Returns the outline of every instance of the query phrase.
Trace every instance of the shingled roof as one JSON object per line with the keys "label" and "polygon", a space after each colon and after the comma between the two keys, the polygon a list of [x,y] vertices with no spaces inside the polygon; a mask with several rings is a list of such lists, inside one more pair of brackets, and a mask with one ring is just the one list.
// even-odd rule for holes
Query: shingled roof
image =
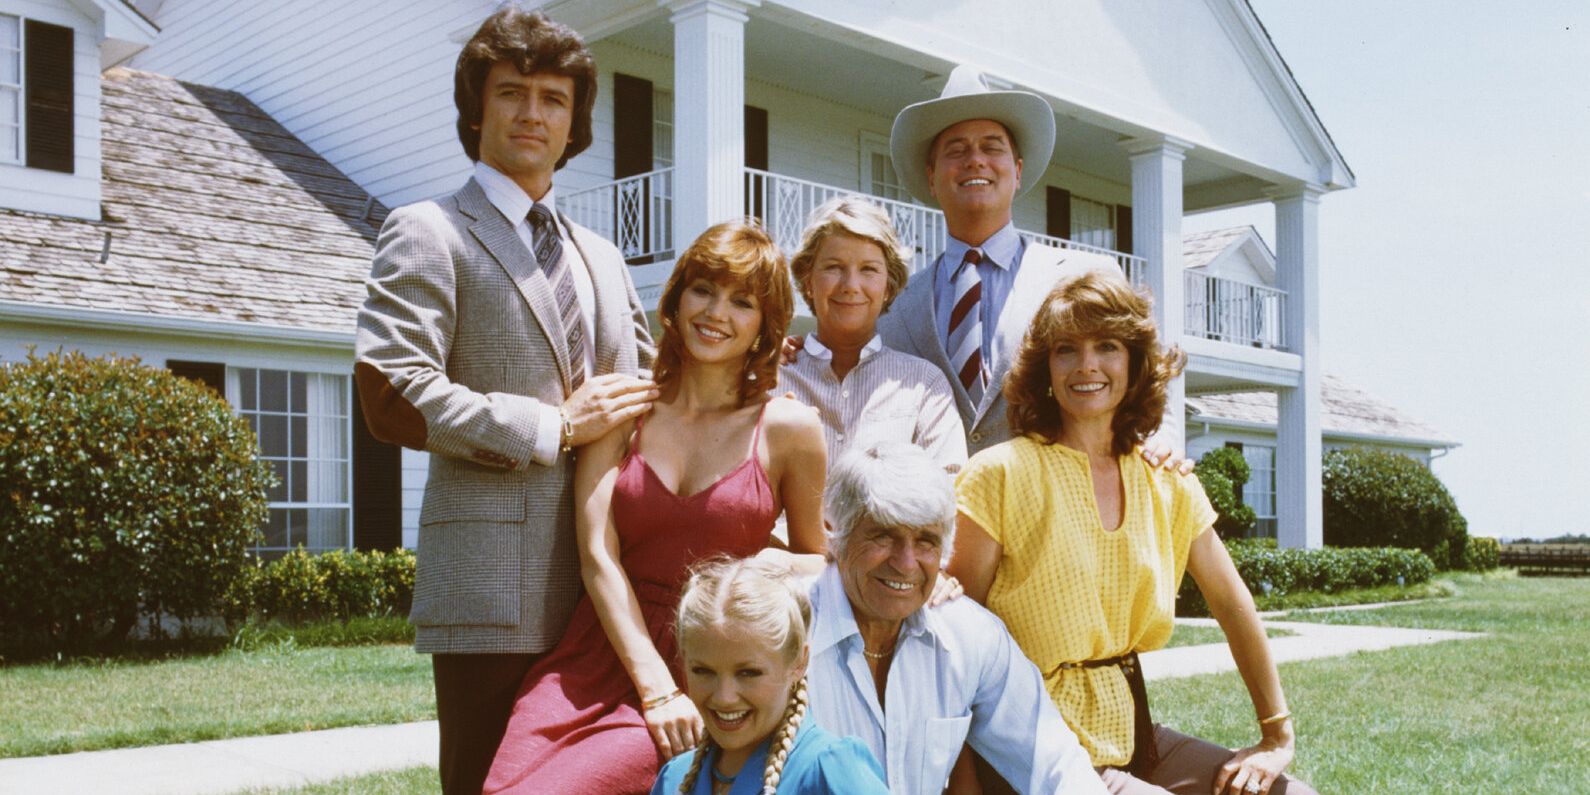
{"label": "shingled roof", "polygon": [[[1323,407],[1322,428],[1324,436],[1395,439],[1433,447],[1456,447],[1459,443],[1444,434],[1409,417],[1398,410],[1337,377],[1327,374],[1322,379],[1321,396]],[[1274,426],[1277,422],[1277,400],[1274,392],[1241,392],[1187,396],[1188,422],[1230,420],[1248,424]]]}
{"label": "shingled roof", "polygon": [[0,209],[0,300],[149,314],[188,319],[242,322],[352,334],[379,226],[387,210],[365,192],[242,95],[120,67],[104,73],[102,83],[103,220],[98,222]]}

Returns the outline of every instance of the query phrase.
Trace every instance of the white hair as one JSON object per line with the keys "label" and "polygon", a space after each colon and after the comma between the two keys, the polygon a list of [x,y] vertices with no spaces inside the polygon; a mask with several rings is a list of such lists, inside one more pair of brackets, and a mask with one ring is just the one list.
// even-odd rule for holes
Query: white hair
{"label": "white hair", "polygon": [[855,446],[843,453],[829,471],[824,496],[830,550],[836,558],[841,556],[849,540],[851,532],[864,518],[885,526],[935,530],[939,532],[944,558],[948,558],[953,545],[956,506],[952,482],[942,467],[920,447],[910,442],[880,441]]}

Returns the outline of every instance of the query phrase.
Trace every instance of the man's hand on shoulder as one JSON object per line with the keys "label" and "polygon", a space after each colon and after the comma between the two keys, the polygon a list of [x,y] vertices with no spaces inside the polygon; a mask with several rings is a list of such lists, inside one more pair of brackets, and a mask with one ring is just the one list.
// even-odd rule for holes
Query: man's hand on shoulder
{"label": "man's hand on shoulder", "polygon": [[660,390],[653,381],[619,373],[609,373],[586,380],[560,407],[570,431],[569,447],[582,446],[604,435],[614,427],[645,414],[660,395]]}
{"label": "man's hand on shoulder", "polygon": [[1190,474],[1193,470],[1195,462],[1190,458],[1186,458],[1183,452],[1175,450],[1170,443],[1156,436],[1145,440],[1141,447],[1141,454],[1144,460],[1152,465],[1168,471],[1173,471],[1183,475]]}

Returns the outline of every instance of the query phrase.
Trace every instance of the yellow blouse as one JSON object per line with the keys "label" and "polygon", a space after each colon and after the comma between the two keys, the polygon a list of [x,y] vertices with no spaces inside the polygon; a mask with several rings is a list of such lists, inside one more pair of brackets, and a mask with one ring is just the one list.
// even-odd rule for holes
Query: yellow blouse
{"label": "yellow blouse", "polygon": [[1163,647],[1171,635],[1175,600],[1192,541],[1213,524],[1216,515],[1197,478],[1153,468],[1136,453],[1119,458],[1125,497],[1122,527],[1106,532],[1099,520],[1087,454],[1064,446],[1020,437],[975,454],[957,480],[958,509],[1002,545],[1003,553],[985,605],[1003,619],[1015,640],[1043,673],[1048,692],[1096,766],[1127,764],[1133,749],[1133,703],[1126,680],[1119,668],[1059,669],[1059,663],[1111,657]]}

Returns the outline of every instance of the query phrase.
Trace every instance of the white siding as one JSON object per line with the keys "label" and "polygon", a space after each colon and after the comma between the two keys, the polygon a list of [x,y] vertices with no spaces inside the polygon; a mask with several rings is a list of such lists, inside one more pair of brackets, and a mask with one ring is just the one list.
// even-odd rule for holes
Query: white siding
{"label": "white siding", "polygon": [[13,164],[0,164],[0,207],[69,217],[99,220],[101,193],[100,98],[100,56],[96,34],[98,24],[65,3],[41,2],[34,0],[0,0],[0,13],[73,28],[74,92],[74,171],[70,174],[29,168]]}
{"label": "white siding", "polygon": [[425,487],[428,477],[429,453],[403,448],[401,452],[402,514],[402,543],[405,548],[412,549],[417,548],[419,519]]}
{"label": "white siding", "polygon": [[497,6],[488,0],[323,3],[313,0],[238,5],[211,0],[166,0],[154,20],[163,28],[155,44],[132,60],[132,66],[198,83],[241,92],[347,175],[390,207],[453,191],[467,174],[469,163],[456,139],[451,72],[464,36]]}

